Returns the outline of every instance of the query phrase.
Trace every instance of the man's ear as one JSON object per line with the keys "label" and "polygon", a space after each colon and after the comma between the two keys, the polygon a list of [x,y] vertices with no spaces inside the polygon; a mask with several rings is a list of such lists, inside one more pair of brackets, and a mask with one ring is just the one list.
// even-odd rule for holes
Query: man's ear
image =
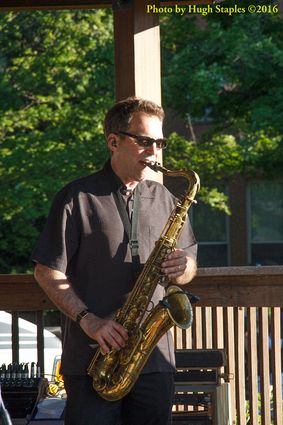
{"label": "man's ear", "polygon": [[110,133],[107,138],[107,142],[109,150],[113,152],[115,151],[117,147],[117,143],[116,136],[112,133]]}

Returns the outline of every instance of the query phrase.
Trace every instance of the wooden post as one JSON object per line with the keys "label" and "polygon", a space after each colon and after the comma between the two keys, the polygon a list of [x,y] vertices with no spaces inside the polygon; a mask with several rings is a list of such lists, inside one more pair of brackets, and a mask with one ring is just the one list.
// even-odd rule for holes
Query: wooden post
{"label": "wooden post", "polygon": [[[161,105],[161,77],[160,54],[160,34],[158,13],[147,13],[147,7],[153,3],[153,1],[135,0],[113,0],[114,22],[115,65],[116,97],[117,102],[129,96],[136,96],[151,100]],[[162,176],[148,169],[147,178],[153,180],[162,181]],[[157,161],[162,162],[162,153],[160,153]],[[157,8],[160,2],[154,2]]]}
{"label": "wooden post", "polygon": [[[118,101],[132,95],[139,96],[161,104],[160,45],[160,40],[159,19],[158,14],[152,13],[147,13],[147,7],[153,2],[141,0],[134,0],[121,3],[120,1],[114,0],[113,4],[114,16],[115,69],[116,73],[116,100]],[[157,7],[159,2],[154,2]]]}
{"label": "wooden post", "polygon": [[247,222],[246,191],[246,184],[245,179],[241,176],[237,176],[229,183],[230,204],[232,215],[230,221],[230,250],[231,266],[239,266],[246,265],[248,262],[247,231]]}

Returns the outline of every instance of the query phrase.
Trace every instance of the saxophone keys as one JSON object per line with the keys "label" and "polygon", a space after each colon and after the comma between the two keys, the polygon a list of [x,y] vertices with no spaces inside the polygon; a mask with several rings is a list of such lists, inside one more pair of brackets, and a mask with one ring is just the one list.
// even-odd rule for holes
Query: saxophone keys
{"label": "saxophone keys", "polygon": [[170,281],[166,275],[162,274],[159,275],[159,280],[158,282],[161,286],[166,287],[167,287]]}
{"label": "saxophone keys", "polygon": [[146,312],[150,313],[153,309],[154,308],[154,304],[152,300],[149,301],[151,302],[149,302],[147,307]]}
{"label": "saxophone keys", "polygon": [[143,334],[140,328],[138,328],[135,333],[132,334],[129,339],[125,348],[121,349],[119,352],[119,364],[120,364],[124,366],[130,363],[131,360],[136,351],[137,346],[139,345],[141,340],[143,336]]}

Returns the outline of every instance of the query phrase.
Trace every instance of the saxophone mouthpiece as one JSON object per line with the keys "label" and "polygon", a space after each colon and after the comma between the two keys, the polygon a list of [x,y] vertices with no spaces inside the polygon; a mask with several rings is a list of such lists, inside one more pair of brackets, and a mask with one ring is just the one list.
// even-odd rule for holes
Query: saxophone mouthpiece
{"label": "saxophone mouthpiece", "polygon": [[161,171],[162,168],[160,163],[159,162],[149,161],[142,161],[142,163],[150,168],[154,171],[156,172]]}

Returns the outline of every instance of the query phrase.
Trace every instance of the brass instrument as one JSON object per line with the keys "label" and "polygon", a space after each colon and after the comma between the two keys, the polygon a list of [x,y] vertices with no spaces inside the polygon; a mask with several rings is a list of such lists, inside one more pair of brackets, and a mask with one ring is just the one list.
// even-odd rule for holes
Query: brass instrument
{"label": "brass instrument", "polygon": [[[200,185],[199,177],[193,170],[186,170],[170,171],[155,162],[146,162],[145,164],[155,171],[160,171],[166,175],[173,176],[181,176],[187,178],[189,185],[184,197],[179,201],[171,214],[142,271],[138,278],[132,291],[126,302],[117,313],[114,320],[123,325],[128,332],[129,337],[126,346],[120,350],[102,354],[100,349],[97,350],[88,368],[88,373],[93,379],[93,387],[99,393],[101,397],[107,400],[117,400],[125,396],[132,388],[153,349],[160,339],[174,324],[183,329],[189,328],[193,320],[193,314],[191,304],[187,295],[177,285],[169,285],[169,280],[161,271],[161,265],[170,251],[174,249],[186,219],[188,210],[193,202]],[[144,316],[156,287],[159,283],[166,287],[166,296],[150,312],[144,320]]]}

